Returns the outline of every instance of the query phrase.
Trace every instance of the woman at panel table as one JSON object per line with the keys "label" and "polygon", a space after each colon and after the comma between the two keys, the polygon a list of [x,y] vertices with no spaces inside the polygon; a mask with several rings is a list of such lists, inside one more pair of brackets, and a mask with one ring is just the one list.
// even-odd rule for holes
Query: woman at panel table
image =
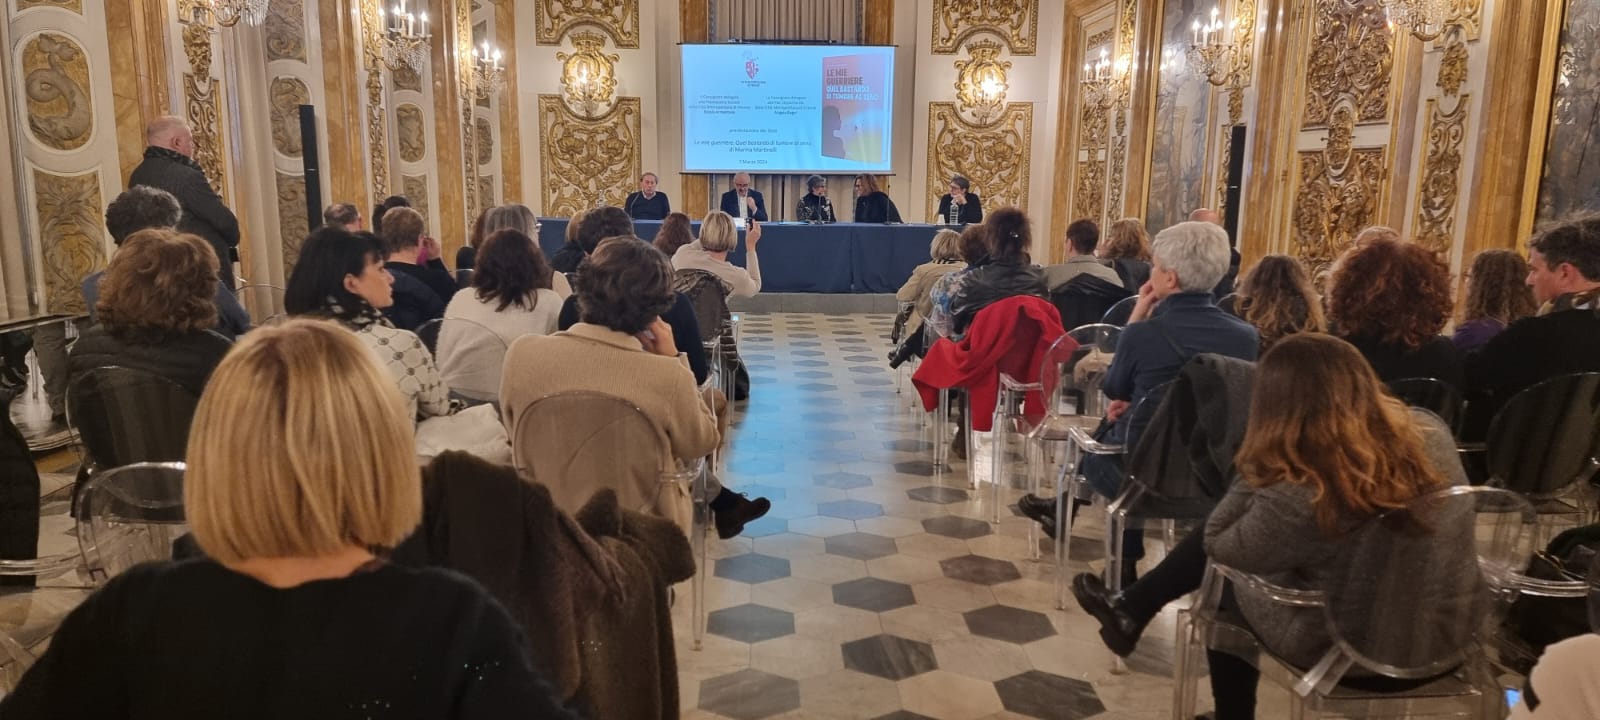
{"label": "woman at panel table", "polygon": [[854,186],[856,197],[853,222],[862,223],[902,223],[901,217],[896,207],[887,194],[881,191],[875,176],[862,174],[855,177]]}
{"label": "woman at panel table", "polygon": [[807,193],[797,204],[796,211],[796,218],[802,222],[825,223],[837,222],[837,218],[830,200],[827,197],[827,180],[818,175],[811,175],[806,179]]}
{"label": "woman at panel table", "polygon": [[971,182],[962,175],[953,175],[949,186],[950,192],[941,197],[935,222],[956,225],[981,223],[983,219],[983,213],[979,196],[970,190]]}

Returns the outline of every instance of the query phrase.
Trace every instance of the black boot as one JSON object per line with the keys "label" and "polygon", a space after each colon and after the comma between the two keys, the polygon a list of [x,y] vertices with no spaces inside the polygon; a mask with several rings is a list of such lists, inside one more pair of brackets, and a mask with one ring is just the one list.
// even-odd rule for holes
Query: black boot
{"label": "black boot", "polygon": [[710,502],[718,537],[725,540],[738,536],[746,524],[763,516],[771,509],[771,502],[762,496],[750,501],[742,494],[735,493],[723,488],[716,498]]}
{"label": "black boot", "polygon": [[915,355],[915,349],[909,340],[899,345],[893,350],[888,355],[890,369],[895,369]]}
{"label": "black boot", "polygon": [[1101,626],[1099,634],[1103,642],[1118,656],[1127,657],[1134,652],[1148,620],[1133,617],[1109,591],[1100,578],[1092,574],[1083,573],[1074,577],[1071,584],[1072,593],[1082,609],[1097,620]]}

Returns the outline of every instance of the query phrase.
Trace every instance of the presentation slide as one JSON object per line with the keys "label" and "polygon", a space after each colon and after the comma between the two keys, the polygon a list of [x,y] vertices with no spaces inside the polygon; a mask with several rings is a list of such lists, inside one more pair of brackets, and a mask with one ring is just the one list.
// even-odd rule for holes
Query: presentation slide
{"label": "presentation slide", "polygon": [[688,172],[822,173],[891,172],[894,47],[878,46],[708,44],[687,44],[682,47],[685,168]]}

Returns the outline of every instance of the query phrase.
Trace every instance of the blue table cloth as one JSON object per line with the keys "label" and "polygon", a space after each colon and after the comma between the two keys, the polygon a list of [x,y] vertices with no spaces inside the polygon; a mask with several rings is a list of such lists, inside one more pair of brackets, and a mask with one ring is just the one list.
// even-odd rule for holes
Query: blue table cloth
{"label": "blue table cloth", "polygon": [[[916,266],[929,261],[929,245],[940,225],[896,225],[841,223],[824,225],[777,223],[765,223],[759,249],[764,292],[801,293],[894,293],[902,286]],[[539,244],[548,257],[563,247],[568,220],[564,218],[540,218]],[[661,221],[634,221],[637,236],[652,241],[659,230]],[[729,253],[730,263],[745,266],[744,234],[741,230],[739,247]],[[695,222],[693,231],[698,235],[699,223]]]}

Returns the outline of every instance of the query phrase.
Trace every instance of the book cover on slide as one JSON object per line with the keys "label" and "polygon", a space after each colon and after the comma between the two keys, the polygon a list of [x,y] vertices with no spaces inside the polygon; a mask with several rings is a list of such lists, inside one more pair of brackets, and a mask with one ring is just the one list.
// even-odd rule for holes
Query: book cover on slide
{"label": "book cover on slide", "polygon": [[863,163],[881,163],[885,161],[883,139],[886,121],[887,87],[886,57],[881,54],[835,56],[823,58],[823,98],[821,112],[821,155]]}

